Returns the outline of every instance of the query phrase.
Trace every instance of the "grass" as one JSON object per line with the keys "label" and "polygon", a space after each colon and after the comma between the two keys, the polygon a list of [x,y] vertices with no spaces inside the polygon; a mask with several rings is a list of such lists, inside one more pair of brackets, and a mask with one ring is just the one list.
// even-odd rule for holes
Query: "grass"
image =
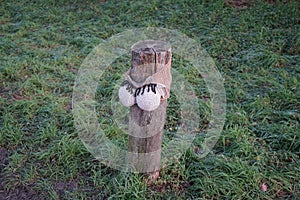
{"label": "grass", "polygon": [[[1,1],[0,16],[0,164],[0,199],[253,199],[300,199],[300,193],[300,64],[299,54],[300,50],[299,3],[295,1],[278,1],[274,4],[263,1],[254,1],[244,8],[234,6],[219,0],[211,2],[194,0],[188,1],[179,0],[171,1],[105,1],[42,1],[37,2]],[[221,137],[212,152],[204,158],[199,158],[199,148],[202,138],[196,138],[193,146],[172,165],[161,170],[160,178],[153,184],[146,186],[139,175],[120,172],[101,164],[85,149],[74,128],[71,104],[73,84],[80,65],[84,59],[100,41],[129,28],[150,26],[164,27],[170,29],[176,29],[200,42],[214,60],[225,81],[227,100],[227,109],[226,122]],[[203,130],[209,119],[210,108],[204,82],[185,61],[174,55],[173,66],[189,80],[201,101],[200,107]],[[97,92],[100,102],[112,94],[111,82],[120,78],[119,75],[129,58],[123,57],[114,62],[105,75],[105,81],[100,82]],[[108,121],[112,117],[106,104],[98,106],[99,121],[107,126],[109,138],[114,138],[115,144],[124,145],[127,137]],[[168,118],[166,124],[166,130],[171,130],[181,118],[176,111],[179,105],[174,97],[169,100]],[[165,139],[167,143],[172,137],[172,131],[167,131]],[[265,193],[260,188],[263,183],[268,186]]]}

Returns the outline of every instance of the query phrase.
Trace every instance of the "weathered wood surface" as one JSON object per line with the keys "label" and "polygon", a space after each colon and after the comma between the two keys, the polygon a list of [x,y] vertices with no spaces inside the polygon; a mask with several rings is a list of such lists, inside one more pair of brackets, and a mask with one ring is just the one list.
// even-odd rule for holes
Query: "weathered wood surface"
{"label": "weathered wood surface", "polygon": [[[162,99],[159,107],[153,111],[147,111],[141,110],[136,104],[130,108],[130,113],[129,130],[130,132],[128,148],[131,153],[129,157],[129,161],[134,167],[136,171],[144,173],[148,178],[147,180],[151,182],[155,180],[159,175],[161,152],[162,137],[164,125],[166,117],[167,99]],[[132,60],[129,74],[132,80],[136,82],[144,82],[148,77],[161,70],[162,68],[171,67],[171,61],[172,57],[171,48],[167,43],[159,41],[148,40],[146,41],[142,41],[136,44],[132,48]],[[170,69],[166,72],[170,74],[165,74],[166,78],[170,78],[171,74]]]}

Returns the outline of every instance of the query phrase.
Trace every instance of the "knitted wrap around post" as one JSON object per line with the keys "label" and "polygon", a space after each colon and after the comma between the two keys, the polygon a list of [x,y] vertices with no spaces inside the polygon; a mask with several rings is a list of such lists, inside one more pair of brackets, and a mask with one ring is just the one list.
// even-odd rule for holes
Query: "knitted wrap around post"
{"label": "knitted wrap around post", "polygon": [[144,82],[140,83],[133,81],[130,76],[130,70],[126,71],[125,81],[122,83],[118,93],[120,102],[127,107],[134,106],[132,105],[137,104],[140,109],[147,111],[152,111],[158,108],[161,100],[169,98],[170,94],[170,87],[172,79],[170,71],[171,62],[161,68],[163,69],[148,77]]}

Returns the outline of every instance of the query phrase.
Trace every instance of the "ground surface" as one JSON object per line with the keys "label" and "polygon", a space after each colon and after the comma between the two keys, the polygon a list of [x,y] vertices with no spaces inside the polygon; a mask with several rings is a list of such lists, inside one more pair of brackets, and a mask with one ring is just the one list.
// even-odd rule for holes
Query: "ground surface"
{"label": "ground surface", "polygon": [[[1,1],[0,14],[0,199],[254,199],[300,199],[300,193],[300,121],[300,50],[299,3],[295,1],[266,2],[252,1],[170,1],[69,1],[42,1],[35,2],[15,1]],[[139,175],[123,173],[100,164],[84,147],[75,130],[71,110],[72,88],[78,70],[83,60],[101,40],[130,28],[148,26],[175,29],[200,42],[214,60],[225,81],[227,100],[226,122],[221,137],[212,152],[204,158],[199,158],[202,137],[197,138],[191,148],[173,165],[161,170],[160,179],[146,187]],[[210,99],[201,76],[194,72],[190,65],[174,55],[173,67],[180,71],[193,86],[200,100],[201,122],[201,130],[206,128],[210,113]],[[125,57],[117,60],[103,77],[105,81],[99,82],[98,95],[100,103],[111,95],[111,82],[120,78],[120,71],[129,58]],[[110,111],[104,103],[98,109],[100,122],[106,125],[108,135],[117,144],[126,146],[126,138],[115,125],[109,123]],[[172,131],[178,122],[178,103],[174,97],[170,99],[166,129],[164,141],[171,139]]]}

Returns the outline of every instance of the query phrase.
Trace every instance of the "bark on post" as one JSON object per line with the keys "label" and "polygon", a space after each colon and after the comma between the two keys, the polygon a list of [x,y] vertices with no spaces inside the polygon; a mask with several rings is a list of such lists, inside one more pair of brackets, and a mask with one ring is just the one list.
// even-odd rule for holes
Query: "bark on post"
{"label": "bark on post", "polygon": [[[130,132],[129,139],[129,152],[133,152],[129,156],[129,161],[135,168],[138,172],[142,172],[146,175],[148,183],[156,180],[159,174],[161,154],[162,136],[166,115],[167,99],[161,99],[161,103],[157,109],[153,111],[147,111],[141,110],[136,104],[130,107],[130,115],[129,128]],[[142,41],[132,46],[132,58],[131,67],[129,71],[129,74],[132,80],[139,83],[143,82],[150,76],[160,71],[164,71],[162,78],[166,80],[169,79],[169,83],[171,83],[171,71],[170,71],[172,55],[171,50],[171,46],[166,43],[161,41],[148,40],[146,41]],[[166,69],[168,70],[161,70]]]}

